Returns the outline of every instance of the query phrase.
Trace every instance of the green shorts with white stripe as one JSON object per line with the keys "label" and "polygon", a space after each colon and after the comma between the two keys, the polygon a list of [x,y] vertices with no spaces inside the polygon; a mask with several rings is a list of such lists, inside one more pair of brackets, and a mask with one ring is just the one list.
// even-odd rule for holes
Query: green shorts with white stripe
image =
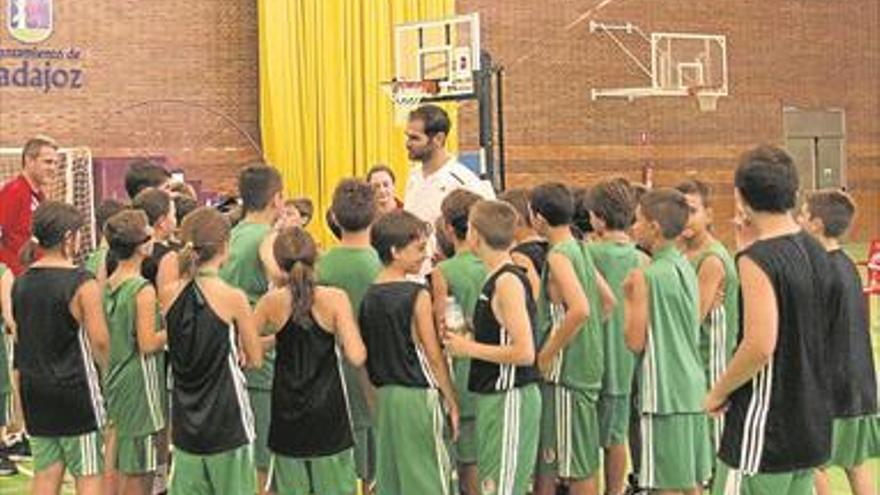
{"label": "green shorts with white stripe", "polygon": [[451,495],[451,463],[444,435],[445,419],[439,392],[435,389],[387,385],[378,388],[375,428],[376,436],[376,471],[375,475],[376,495],[426,494]]}
{"label": "green shorts with white stripe", "polygon": [[585,393],[559,385],[541,384],[542,407],[537,472],[542,475],[556,477],[569,480],[583,480],[588,479],[598,472],[600,465],[599,423],[596,403],[589,400]]}
{"label": "green shorts with white stripe", "polygon": [[169,495],[203,495],[226,494],[256,494],[257,487],[253,448],[250,443],[236,448],[215,454],[203,455],[189,453],[179,448],[174,449],[168,491]]}
{"label": "green shorts with white stripe", "polygon": [[103,473],[103,446],[102,435],[98,430],[81,435],[62,437],[31,437],[30,441],[33,455],[34,468],[36,472],[44,471],[57,463],[61,463],[76,478],[95,476]]}
{"label": "green shorts with white stripe", "polygon": [[278,495],[308,495],[312,494],[329,495],[351,495],[356,493],[358,486],[353,449],[347,449],[342,452],[322,457],[306,458],[294,458],[273,453],[270,462],[267,491]]}
{"label": "green shorts with white stripe", "polygon": [[116,457],[116,470],[125,475],[142,475],[156,472],[158,468],[158,456],[159,432],[141,436],[121,436],[117,438]]}
{"label": "green shorts with white stripe", "polygon": [[717,465],[713,483],[712,495],[814,495],[814,469],[807,469],[778,473],[760,473],[753,475],[745,475],[739,470],[731,468],[719,459]]}
{"label": "green shorts with white stripe", "polygon": [[493,394],[477,394],[476,406],[477,464],[479,486],[481,494],[518,495],[526,493],[535,467],[535,460],[538,453],[539,427],[541,408],[541,395],[537,384]]}
{"label": "green shorts with white stripe", "polygon": [[645,414],[641,415],[641,456],[639,482],[643,488],[655,490],[686,490],[702,486],[711,476],[713,456],[709,436],[707,417],[704,413],[659,415]]}

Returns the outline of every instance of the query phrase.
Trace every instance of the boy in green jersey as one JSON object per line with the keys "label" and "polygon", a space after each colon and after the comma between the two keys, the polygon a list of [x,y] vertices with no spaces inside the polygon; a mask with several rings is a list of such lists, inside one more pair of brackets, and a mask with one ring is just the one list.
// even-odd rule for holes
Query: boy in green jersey
{"label": "boy in green jersey", "polygon": [[[466,241],[468,228],[468,217],[472,206],[482,199],[479,195],[460,188],[449,194],[441,204],[444,237],[450,239],[454,245],[454,255],[440,263],[431,274],[431,281],[435,321],[442,336],[446,331],[472,335],[473,317],[479,295],[487,275],[485,265],[470,249]],[[460,429],[455,451],[462,494],[474,495],[478,493],[474,397],[467,387],[471,359],[464,357],[455,357],[452,366],[454,388],[458,397],[460,410]]]}
{"label": "boy in green jersey", "polygon": [[[627,444],[631,414],[630,397],[636,356],[625,345],[623,332],[624,314],[623,304],[618,304],[604,325],[604,372],[598,405],[600,436],[600,442],[604,452],[604,472],[606,493],[610,495],[621,495],[624,491],[627,460]],[[599,183],[590,190],[590,222],[594,229],[596,241],[587,246],[598,269],[610,286],[617,300],[623,301],[623,282],[632,270],[649,262],[646,255],[638,250],[627,232],[633,224],[635,215],[635,200],[630,183],[625,178],[613,178]]]}
{"label": "boy in green jersey", "polygon": [[109,369],[104,379],[109,420],[113,423],[108,432],[108,466],[118,472],[118,489],[120,493],[150,495],[161,455],[159,451],[160,434],[165,424],[164,360],[162,352],[166,343],[166,332],[161,329],[156,292],[151,283],[141,276],[141,265],[151,254],[153,242],[146,214],[140,211],[126,210],[111,217],[104,228],[110,251],[118,261],[117,267],[107,280],[104,290],[104,303],[110,335],[110,350]]}
{"label": "boy in green jersey", "polygon": [[108,244],[103,232],[106,223],[110,218],[124,209],[125,205],[119,201],[112,199],[106,199],[100,204],[95,213],[98,232],[99,241],[97,249],[88,255],[84,262],[84,266],[89,272],[93,274],[102,286],[107,277],[106,268],[106,259],[109,248]]}
{"label": "boy in green jersey", "polygon": [[[571,495],[598,494],[597,474],[599,467],[599,431],[596,405],[601,387],[604,364],[601,321],[602,315],[601,298],[597,280],[598,274],[586,245],[574,238],[571,227],[575,204],[570,190],[561,183],[550,183],[536,187],[531,194],[532,224],[550,243],[538,306],[543,323],[538,329],[541,346],[537,356],[537,365],[545,380],[551,385],[555,401],[555,411],[544,410],[544,415],[556,413],[553,428],[542,428],[542,434],[549,431],[553,436],[548,438],[543,434],[539,456],[544,463],[551,464],[554,469],[541,469],[536,479],[536,494],[543,495],[553,493],[556,481],[568,481]],[[539,333],[547,328],[546,319],[552,307],[548,291],[551,278],[558,288],[564,314],[561,321],[546,336]]]}
{"label": "boy in green jersey", "polygon": [[[684,194],[689,206],[689,219],[686,227],[680,238],[680,244],[685,255],[691,262],[697,272],[699,287],[699,317],[702,326],[700,348],[708,386],[712,386],[723,374],[735,350],[739,328],[739,280],[734,260],[723,244],[712,235],[711,228],[712,221],[711,190],[707,184],[697,180],[691,180],[675,186],[677,190]],[[723,427],[723,417],[711,420],[712,432],[711,437],[714,446],[719,446]]]}
{"label": "boy in green jersey", "polygon": [[639,482],[642,487],[662,493],[697,494],[710,475],[712,454],[709,442],[707,417],[702,410],[702,402],[707,389],[699,352],[698,285],[695,270],[675,245],[675,240],[685,228],[688,218],[688,205],[684,195],[672,189],[656,189],[644,195],[637,210],[633,233],[638,242],[654,256],[648,267],[634,269],[624,282],[625,306],[625,344],[634,352],[640,353],[641,460]]}
{"label": "boy in green jersey", "polygon": [[[339,244],[329,249],[319,258],[316,271],[318,283],[342,289],[347,294],[352,306],[353,314],[358,315],[364,295],[382,269],[381,261],[370,243],[369,229],[376,216],[375,195],[372,186],[359,179],[345,179],[338,184],[334,193],[330,214],[334,224],[341,229],[341,239]],[[343,368],[345,382],[355,439],[355,459],[358,476],[367,486],[373,481],[375,464],[375,446],[368,398],[372,399],[372,388],[369,384],[363,367],[358,368],[345,361]]]}
{"label": "boy in green jersey", "polygon": [[[256,305],[260,297],[268,291],[270,282],[278,282],[284,278],[274,259],[272,248],[274,240],[273,227],[283,207],[282,180],[277,170],[262,164],[254,164],[241,170],[237,181],[245,217],[231,230],[228,258],[220,271],[221,278],[229,284],[244,291],[252,307]],[[258,486],[262,492],[265,486],[270,462],[270,454],[267,443],[270,418],[271,392],[274,364],[274,350],[266,353],[262,368],[246,371],[247,387],[256,427],[256,439],[254,445],[254,455],[257,472]],[[271,345],[271,337],[264,337],[264,345]]]}

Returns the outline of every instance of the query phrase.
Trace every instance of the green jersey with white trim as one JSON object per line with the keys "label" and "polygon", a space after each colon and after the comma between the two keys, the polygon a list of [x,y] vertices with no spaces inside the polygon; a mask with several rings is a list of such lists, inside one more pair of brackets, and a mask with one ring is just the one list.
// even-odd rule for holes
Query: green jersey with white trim
{"label": "green jersey with white trim", "polygon": [[724,279],[722,284],[723,300],[711,309],[707,317],[702,323],[702,329],[700,341],[700,349],[707,380],[707,386],[711,387],[721,376],[727,368],[727,363],[732,359],[737,343],[737,338],[739,330],[739,281],[735,261],[722,243],[716,240],[712,243],[691,262],[698,274],[703,262],[710,257],[716,257],[722,262],[724,273]]}
{"label": "green jersey with white trim", "polygon": [[[128,437],[145,435],[161,430],[165,423],[164,411],[166,407],[164,352],[145,355],[139,351],[136,332],[137,316],[137,294],[150,284],[144,277],[136,276],[124,281],[115,288],[104,287],[104,303],[110,337],[110,348],[109,369],[104,381],[108,413],[116,428],[118,435]],[[161,328],[161,316],[157,305],[157,329]]]}
{"label": "green jersey with white trim", "polygon": [[[574,336],[562,350],[558,358],[561,362],[556,363],[550,381],[575,389],[585,391],[589,399],[596,401],[601,389],[604,365],[604,352],[602,338],[602,310],[597,282],[595,265],[586,245],[574,238],[552,246],[547,258],[556,253],[565,256],[571,263],[575,273],[589,304],[589,318],[583,323]],[[544,270],[540,298],[541,314],[546,316],[542,320],[550,323],[550,328],[559,328],[553,322],[553,307],[548,293],[550,272],[549,266]]]}
{"label": "green jersey with white trim", "polygon": [[654,253],[653,261],[644,271],[649,293],[649,325],[645,347],[641,360],[641,375],[640,380],[642,412],[650,414],[700,413],[707,388],[699,351],[700,325],[698,319],[698,287],[697,276],[692,266],[675,246],[667,246]]}

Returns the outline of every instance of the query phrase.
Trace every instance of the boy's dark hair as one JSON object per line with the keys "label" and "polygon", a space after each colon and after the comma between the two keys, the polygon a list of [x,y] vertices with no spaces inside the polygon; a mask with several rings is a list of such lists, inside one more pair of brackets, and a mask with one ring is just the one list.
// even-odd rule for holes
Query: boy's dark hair
{"label": "boy's dark hair", "polygon": [[96,220],[96,225],[100,232],[102,232],[108,220],[116,214],[126,209],[126,205],[120,201],[113,199],[104,199],[96,210],[95,214]]}
{"label": "boy's dark hair", "polygon": [[621,231],[629,229],[634,222],[636,203],[632,187],[628,180],[622,177],[617,177],[599,182],[590,190],[590,208],[593,214],[604,222],[608,230]]}
{"label": "boy's dark hair", "polygon": [[155,226],[158,221],[170,212],[172,201],[170,195],[162,190],[154,188],[150,188],[142,191],[135,197],[132,203],[132,208],[144,211],[147,215],[150,226]]}
{"label": "boy's dark hair", "polygon": [[444,198],[441,204],[441,210],[444,221],[453,228],[456,237],[460,242],[467,237],[469,213],[474,204],[481,200],[480,196],[470,191],[463,189],[456,189]]}
{"label": "boy's dark hair", "polygon": [[149,224],[147,215],[144,211],[128,209],[120,212],[110,218],[104,227],[103,234],[108,242],[109,248],[115,260],[125,260],[132,257],[137,247],[147,242],[150,238],[147,228]]}
{"label": "boy's dark hair", "polygon": [[795,207],[799,185],[798,172],[790,156],[780,148],[768,145],[763,145],[744,154],[736,171],[734,181],[736,187],[744,201],[756,212],[783,213],[790,211]]}
{"label": "boy's dark hair", "polygon": [[187,195],[179,195],[174,197],[173,201],[175,206],[175,212],[177,223],[177,225],[182,225],[183,219],[190,213],[199,207],[198,201]]}
{"label": "boy's dark hair", "polygon": [[441,132],[448,136],[452,126],[447,112],[438,106],[429,104],[423,105],[411,112],[409,116],[409,121],[421,120],[424,124],[424,132],[430,138]]}
{"label": "boy's dark hair", "polygon": [[811,220],[817,218],[821,219],[823,223],[825,236],[836,239],[844,235],[850,226],[856,210],[855,202],[848,194],[840,190],[827,189],[810,193],[806,199],[807,209]]}
{"label": "boy's dark hair", "polygon": [[399,250],[403,249],[411,243],[429,235],[430,226],[411,213],[401,210],[395,210],[380,217],[373,225],[371,229],[371,244],[376,251],[383,264],[388,266],[393,260],[393,249]]}
{"label": "boy's dark hair", "polygon": [[129,163],[125,176],[124,182],[126,191],[130,199],[134,198],[143,190],[149,188],[158,188],[171,179],[171,174],[162,166],[146,158],[138,158]]}
{"label": "boy's dark hair", "polygon": [[335,189],[331,208],[337,223],[342,230],[348,232],[357,232],[368,228],[375,219],[376,213],[375,190],[366,182],[359,179],[349,178],[341,181]]}
{"label": "boy's dark hair", "polygon": [[38,246],[45,249],[55,248],[64,241],[67,234],[77,232],[85,223],[82,213],[72,205],[57,201],[49,200],[41,203],[34,212],[31,229],[32,237],[21,249],[19,255],[23,265],[28,266],[35,260]]}
{"label": "boy's dark hair", "polygon": [[640,205],[643,214],[649,221],[656,222],[660,225],[662,235],[665,240],[672,240],[679,236],[683,231],[688,222],[689,208],[685,196],[680,192],[671,188],[658,188],[648,192],[641,198]]}
{"label": "boy's dark hair", "polygon": [[650,190],[645,184],[635,182],[631,184],[631,190],[634,200],[634,204],[637,205],[640,203],[642,197]]}
{"label": "boy's dark hair", "polygon": [[530,207],[530,190],[523,188],[514,188],[506,191],[499,195],[498,199],[511,205],[517,213],[519,218],[523,225],[530,228],[532,227]]}
{"label": "boy's dark hair", "polygon": [[530,201],[531,209],[534,213],[542,216],[548,223],[552,227],[556,227],[571,224],[574,214],[575,207],[573,198],[571,192],[568,187],[560,183],[545,183],[532,189]]}
{"label": "boy's dark hair", "polygon": [[342,236],[342,230],[336,222],[331,208],[325,212],[325,221],[327,226],[336,240],[341,240]]}
{"label": "boy's dark hair", "polygon": [[439,249],[445,259],[449,259],[455,256],[455,247],[452,241],[446,234],[444,226],[446,222],[443,217],[438,217],[434,226],[434,230],[438,249]]}
{"label": "boy's dark hair", "polygon": [[576,231],[574,233],[577,238],[583,240],[584,236],[594,231],[594,229],[590,221],[590,212],[592,208],[590,197],[590,190],[586,188],[577,188],[571,191],[574,204],[574,210],[571,225]]}
{"label": "boy's dark hair", "polygon": [[370,182],[372,176],[377,173],[384,172],[390,176],[392,182],[396,183],[396,176],[393,170],[388,166],[384,164],[376,164],[369,169],[365,177],[366,182]]}
{"label": "boy's dark hair", "polygon": [[674,188],[685,195],[698,195],[702,202],[704,208],[709,208],[712,197],[712,188],[706,183],[697,179],[690,179],[679,184]]}
{"label": "boy's dark hair", "polygon": [[513,242],[517,214],[514,208],[506,202],[481,200],[473,206],[471,210],[470,221],[476,231],[485,241],[490,248],[497,250],[504,250],[509,249]]}
{"label": "boy's dark hair", "polygon": [[261,163],[255,163],[244,168],[239,172],[238,183],[239,193],[245,213],[260,211],[267,208],[275,195],[283,190],[283,181],[278,171],[274,168]]}

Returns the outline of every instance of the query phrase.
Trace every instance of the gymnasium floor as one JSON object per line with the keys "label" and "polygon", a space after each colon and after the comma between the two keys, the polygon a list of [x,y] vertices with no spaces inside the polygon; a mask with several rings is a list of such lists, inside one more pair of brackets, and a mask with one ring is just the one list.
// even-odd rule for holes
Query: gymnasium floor
{"label": "gymnasium floor", "polygon": [[[31,468],[30,462],[19,465],[23,473],[13,478],[0,478],[0,495],[25,495],[29,493],[29,487]],[[872,310],[872,340],[874,348],[875,362],[880,363],[880,303],[875,301]],[[839,469],[832,469],[829,473],[833,490],[833,495],[850,495],[849,486],[843,471]],[[863,260],[867,257],[863,246],[848,248],[848,250],[855,260]],[[880,460],[876,459],[870,462],[873,467],[875,483],[880,484]],[[63,495],[74,494],[73,486],[71,481],[62,491]]]}

